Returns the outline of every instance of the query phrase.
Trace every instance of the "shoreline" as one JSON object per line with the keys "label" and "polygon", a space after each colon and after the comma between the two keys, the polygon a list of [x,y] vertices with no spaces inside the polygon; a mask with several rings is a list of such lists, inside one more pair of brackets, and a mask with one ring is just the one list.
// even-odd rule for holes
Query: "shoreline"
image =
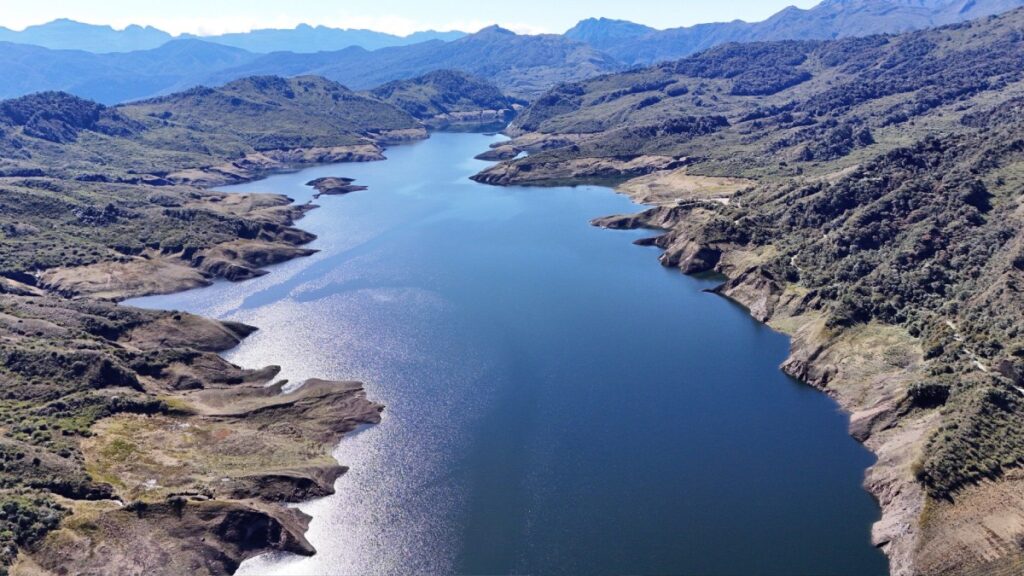
{"label": "shoreline", "polygon": [[[842,388],[867,388],[848,381],[828,363],[834,356],[858,353],[855,349],[843,350],[841,341],[818,342],[825,321],[818,317],[800,317],[803,311],[798,294],[776,294],[772,282],[749,274],[742,264],[751,255],[717,253],[720,249],[694,245],[683,246],[684,257],[674,254],[670,238],[675,230],[671,226],[681,211],[700,210],[709,204],[726,203],[731,192],[751,183],[743,179],[695,177],[684,186],[691,198],[666,197],[672,194],[659,179],[686,171],[673,163],[669,168],[648,171],[650,166],[643,166],[640,172],[631,172],[625,166],[613,166],[618,181],[609,184],[595,183],[592,176],[572,177],[559,175],[556,182],[604,186],[612,192],[626,196],[641,210],[637,213],[599,217],[592,220],[590,225],[611,230],[645,229],[657,233],[654,237],[635,240],[635,245],[660,247],[659,260],[663,267],[676,268],[686,275],[715,274],[722,277],[721,285],[708,290],[742,307],[752,319],[787,337],[790,342],[790,353],[779,369],[802,383],[827,395],[847,418],[849,435],[871,452],[876,461],[864,471],[862,486],[878,506],[880,517],[873,525],[868,535],[872,544],[884,553],[890,563],[890,576],[910,576],[915,573],[911,557],[917,534],[907,529],[908,517],[916,517],[924,508],[917,504],[925,494],[893,474],[890,451],[884,426],[891,423],[897,401],[869,407]],[[545,187],[548,179],[518,181],[512,173],[496,177],[502,165],[496,164],[472,178],[481,183],[498,186]],[[576,172],[579,166],[557,167],[551,173]],[[893,328],[890,337],[911,344],[897,329]],[[661,184],[662,188],[643,185],[644,181]],[[589,173],[595,167],[586,165],[584,172]]]}
{"label": "shoreline", "polygon": [[[842,349],[842,343],[832,339],[822,339],[825,324],[822,318],[809,315],[803,318],[799,293],[777,293],[772,280],[752,275],[738,263],[750,256],[739,254],[716,254],[717,250],[702,246],[686,246],[684,258],[673,253],[673,246],[665,241],[674,233],[664,213],[672,208],[649,206],[636,214],[603,217],[592,221],[592,225],[608,229],[648,229],[658,235],[642,241],[644,245],[654,245],[661,249],[660,262],[664,267],[675,268],[687,275],[714,273],[722,276],[722,283],[709,291],[742,307],[752,319],[786,336],[790,342],[790,353],[779,369],[804,384],[829,396],[847,418],[849,435],[871,452],[876,461],[864,471],[862,486],[877,504],[880,514],[869,534],[872,544],[883,552],[889,561],[891,576],[911,576],[915,571],[907,556],[914,543],[905,531],[908,517],[920,512],[913,502],[924,495],[922,490],[892,477],[886,438],[874,439],[877,425],[887,420],[895,406],[867,406],[842,388],[861,389],[864,385],[848,381],[828,362],[836,355],[858,355],[855,348]],[[637,194],[616,187],[615,191],[637,201]],[[693,209],[700,210],[701,200],[695,199]],[[871,362],[862,353],[860,361]],[[899,340],[901,335],[893,334]]]}
{"label": "shoreline", "polygon": [[[753,319],[790,338],[790,352],[778,369],[833,399],[848,420],[848,434],[871,452],[876,461],[865,470],[861,486],[874,499],[882,516],[870,527],[871,543],[886,555],[891,576],[958,573],[973,574],[1012,573],[1024,567],[1020,552],[1000,546],[999,540],[1010,540],[1020,529],[1015,515],[1024,515],[1024,504],[1012,494],[1012,486],[1024,480],[1021,473],[1009,473],[1002,479],[964,488],[955,501],[972,503],[955,506],[953,500],[938,502],[930,498],[916,476],[928,436],[941,414],[916,401],[908,392],[910,385],[925,378],[926,357],[921,342],[903,328],[875,322],[839,330],[829,326],[827,316],[812,307],[810,293],[771,276],[758,267],[765,256],[758,251],[727,243],[708,242],[696,231],[717,206],[728,201],[716,187],[667,202],[648,187],[629,184],[662,177],[658,172],[634,177],[614,190],[641,205],[642,200],[657,200],[638,213],[594,218],[592,225],[609,229],[647,229],[658,234],[635,243],[661,248],[660,263],[688,275],[720,274],[725,280],[711,291],[741,306]],[[1001,495],[1006,509],[994,503],[992,494]],[[958,528],[958,523],[977,525],[977,530]],[[991,523],[1003,523],[992,533]]]}
{"label": "shoreline", "polygon": [[[271,493],[275,495],[273,499],[279,502],[297,503],[313,497],[322,496],[333,492],[333,480],[345,472],[342,466],[335,459],[334,463],[336,470],[323,470],[318,473],[314,471],[301,474],[293,474],[285,478],[275,478],[270,487],[262,486],[257,490],[251,486],[233,489],[239,494],[249,497],[260,497],[260,489],[265,493]],[[278,522],[287,529],[282,532],[288,536],[256,553],[246,554],[241,557],[241,561],[271,551],[278,550],[301,554],[310,554],[314,551],[304,537],[305,530],[308,525],[308,518],[302,513],[293,508],[288,508],[294,517],[281,520]],[[122,437],[128,437],[139,434],[139,430],[129,426],[137,423],[118,421],[119,425],[124,424],[127,428],[111,431],[109,426],[102,430],[104,436],[110,437],[115,431]],[[361,422],[354,424],[354,428],[342,432],[330,445],[330,453],[336,447],[342,436],[349,434],[354,430],[360,429],[367,424]],[[248,181],[257,181],[267,176],[281,172],[290,172],[306,168],[311,166],[298,166],[290,168],[263,174]],[[174,508],[163,509],[159,506],[154,506],[147,512],[165,517],[172,513]],[[293,486],[313,480],[311,490],[307,488],[301,491],[295,488],[282,490],[281,485]],[[198,414],[199,417],[210,416],[221,418],[225,416],[225,412],[209,411],[204,414]],[[606,185],[610,192],[624,193],[620,190]],[[749,309],[743,302],[735,298],[730,298]],[[273,374],[264,380],[268,383],[273,380]],[[92,453],[98,453],[102,448],[96,448]],[[362,399],[371,406],[375,406],[364,398]],[[214,394],[214,402],[216,405],[216,394]],[[200,394],[198,400],[204,400]],[[151,432],[151,430],[142,430],[142,432]],[[233,572],[238,566],[229,571]],[[249,401],[242,398],[243,402]],[[235,343],[241,342],[241,338]],[[273,367],[269,367],[273,373]],[[261,508],[267,507],[261,504]],[[244,490],[249,490],[248,494]],[[317,482],[318,477],[321,481]]]}
{"label": "shoreline", "polygon": [[[349,469],[332,456],[339,441],[349,433],[380,422],[383,407],[367,399],[362,383],[310,379],[288,392],[282,391],[286,381],[275,381],[279,368],[242,369],[219,356],[239,344],[258,328],[176,312],[139,309],[119,302],[139,297],[182,292],[211,285],[205,274],[238,282],[271,273],[266,268],[318,252],[307,247],[317,237],[291,225],[317,206],[274,194],[215,193],[214,187],[258,181],[275,174],[293,172],[319,165],[385,160],[383,146],[374,146],[378,153],[372,157],[346,149],[282,151],[283,157],[300,161],[259,164],[259,168],[225,171],[221,166],[199,170],[206,175],[185,184],[221,200],[262,211],[257,218],[282,230],[282,235],[254,247],[216,245],[207,252],[222,250],[229,265],[205,269],[171,255],[133,261],[117,270],[117,264],[96,264],[106,277],[102,286],[84,284],[90,291],[64,288],[80,269],[50,270],[33,294],[57,301],[107,301],[111,311],[143,316],[127,340],[134,349],[184,348],[201,358],[152,368],[158,376],[139,378],[164,407],[152,415],[116,414],[99,420],[82,446],[88,471],[115,485],[108,500],[60,500],[72,512],[32,550],[22,550],[11,570],[13,574],[31,574],[56,569],[70,560],[80,567],[142,569],[169,574],[203,565],[209,573],[233,574],[244,560],[275,550],[310,556],[316,552],[304,536],[311,518],[291,505],[334,493],[334,481]],[[232,470],[221,469],[215,460],[240,455],[203,447],[209,435],[226,433],[245,443],[259,442],[258,456],[273,463]],[[186,452],[202,465],[197,466],[189,459],[178,462],[200,481],[195,489],[181,489],[181,477],[166,485],[147,477],[165,471],[165,461],[158,468],[131,458],[120,459],[109,454],[129,444],[132,453],[174,460]],[[126,529],[143,532],[152,545],[134,550],[115,535]],[[153,559],[165,555],[164,549],[177,549],[173,561],[154,571]],[[396,145],[430,138],[425,130],[420,138],[406,137],[388,142]],[[140,286],[134,279],[141,274],[149,283]],[[97,545],[105,550],[99,560],[94,556]],[[168,436],[166,429],[187,431]],[[194,271],[182,279],[181,269]]]}

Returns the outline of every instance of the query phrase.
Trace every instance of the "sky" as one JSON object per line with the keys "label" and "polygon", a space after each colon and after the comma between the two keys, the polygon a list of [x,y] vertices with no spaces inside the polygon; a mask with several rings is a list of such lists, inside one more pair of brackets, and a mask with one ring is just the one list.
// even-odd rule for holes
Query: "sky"
{"label": "sky", "polygon": [[663,28],[737,19],[752,21],[762,20],[790,4],[807,9],[821,0],[417,0],[95,0],[0,0],[0,26],[18,30],[27,26],[61,18],[122,28],[130,24],[151,25],[175,34],[186,32],[204,35],[246,31],[256,28],[291,28],[301,23],[344,28],[365,28],[402,35],[423,29],[475,31],[490,24],[499,24],[520,33],[563,32],[580,20],[591,16],[623,19]]}

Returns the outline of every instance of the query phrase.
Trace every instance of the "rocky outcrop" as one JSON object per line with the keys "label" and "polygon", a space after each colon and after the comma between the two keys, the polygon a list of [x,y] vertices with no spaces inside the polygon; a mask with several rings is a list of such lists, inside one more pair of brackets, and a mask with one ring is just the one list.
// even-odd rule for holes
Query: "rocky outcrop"
{"label": "rocky outcrop", "polygon": [[[167,175],[166,180],[170,183],[210,188],[254,180],[274,172],[305,165],[351,162],[379,161],[384,159],[383,150],[379,145],[372,143],[358,145],[288,150],[271,150],[251,153],[238,160],[218,165],[179,171]],[[426,138],[426,132],[418,131],[381,134],[381,142],[404,141]]]}
{"label": "rocky outcrop", "polygon": [[514,146],[508,145],[500,145],[493,147],[487,151],[479,154],[475,157],[478,160],[495,162],[500,161],[510,160],[515,158],[521,154],[522,150]]}
{"label": "rocky outcrop", "polygon": [[284,502],[293,503],[335,494],[334,482],[347,471],[347,467],[336,465],[335,466],[311,467],[256,474],[231,479],[226,490],[229,498],[237,500],[258,499],[270,502]]}
{"label": "rocky outcrop", "polygon": [[195,210],[212,211],[248,219],[250,223],[239,233],[244,237],[220,243],[199,251],[181,246],[173,253],[148,250],[116,260],[108,260],[84,266],[52,268],[39,273],[36,282],[40,288],[68,297],[86,296],[116,301],[153,294],[166,294],[209,285],[215,279],[241,281],[265,275],[264,267],[313,254],[317,251],[302,246],[314,241],[315,236],[292,226],[295,219],[300,218],[314,206],[292,206],[289,199],[275,195],[240,197],[236,195],[212,195],[190,206],[169,206],[167,210],[177,211],[183,219],[192,217]]}
{"label": "rocky outcrop", "polygon": [[485,109],[442,113],[423,120],[425,125],[432,130],[450,130],[454,131],[463,130],[467,131],[474,130],[479,130],[487,128],[498,129],[504,128],[515,116],[516,111],[508,107],[507,109],[489,110]]}
{"label": "rocky outcrop", "polygon": [[[899,576],[962,573],[950,567],[971,566],[973,571],[989,562],[978,555],[971,526],[1005,522],[1017,527],[1017,512],[997,513],[995,507],[987,507],[987,516],[966,518],[979,508],[930,503],[914,472],[923,447],[939,416],[937,411],[915,407],[907,392],[911,384],[924,378],[924,356],[921,343],[902,328],[874,323],[840,329],[830,328],[816,293],[790,285],[764,265],[766,254],[706,229],[716,223],[717,208],[706,200],[679,199],[635,214],[595,218],[593,225],[616,229],[657,229],[659,235],[644,242],[662,247],[661,264],[689,273],[717,272],[728,278],[713,291],[746,307],[754,318],[792,336],[791,352],[781,368],[788,374],[832,396],[850,416],[850,433],[879,457],[866,474],[865,486],[878,500],[883,516],[872,528],[872,541],[890,557],[892,574]],[[951,516],[933,526],[963,526],[944,533],[936,532],[929,521],[929,507]],[[1002,558],[994,566],[1019,566],[1019,554],[1003,551],[990,556]],[[1015,529],[999,528],[998,547],[1003,550],[1014,539]],[[979,487],[974,492],[996,490]]]}
{"label": "rocky outcrop", "polygon": [[[51,399],[35,417],[93,419],[87,435],[79,440],[80,456],[68,458],[9,439],[0,439],[4,475],[16,474],[22,486],[62,496],[61,505],[70,512],[65,521],[23,556],[14,573],[65,573],[70,561],[80,574],[231,574],[246,559],[271,550],[309,555],[315,552],[303,536],[309,518],[281,505],[333,493],[333,482],[346,470],[330,456],[339,438],[360,426],[379,422],[382,406],[368,401],[361,383],[312,380],[285,394],[283,381],[267,385],[280,371],[275,365],[252,371],[233,365],[219,356],[256,330],[242,323],[213,321],[185,313],[145,311],[94,300],[6,295],[0,319],[0,335],[8,347],[4,353],[8,367],[21,371],[19,363],[30,360],[37,371],[49,374],[58,382],[36,393]],[[69,342],[60,354],[24,357],[20,341],[41,336]],[[31,393],[36,384],[16,380],[19,389]],[[76,348],[88,362],[75,362]]]}
{"label": "rocky outcrop", "polygon": [[14,567],[14,574],[33,574],[36,568],[51,574],[65,574],[68,566],[74,566],[74,574],[101,576],[107,574],[174,576],[188,574],[216,576],[233,574],[244,560],[269,551],[276,551],[308,556],[316,552],[303,535],[308,527],[309,517],[294,509],[264,507],[247,503],[197,499],[180,499],[172,502],[98,506],[83,509],[61,529],[51,534],[33,554]]}
{"label": "rocky outcrop", "polygon": [[[766,271],[756,267],[745,270],[713,290],[719,294],[743,304],[754,318],[761,322],[767,322],[773,317],[783,289],[779,281]],[[690,262],[683,266],[692,267],[694,260],[700,259],[703,266],[710,264],[709,269],[713,268],[721,258],[721,252],[707,247],[701,247],[694,253],[689,255]]]}
{"label": "rocky outcrop", "polygon": [[471,178],[475,181],[491,185],[542,184],[565,182],[607,181],[629,178],[646,174],[659,170],[666,170],[678,167],[681,160],[675,157],[642,155],[640,156],[593,158],[582,158],[565,161],[535,161],[529,157],[515,161],[499,163],[480,172]]}

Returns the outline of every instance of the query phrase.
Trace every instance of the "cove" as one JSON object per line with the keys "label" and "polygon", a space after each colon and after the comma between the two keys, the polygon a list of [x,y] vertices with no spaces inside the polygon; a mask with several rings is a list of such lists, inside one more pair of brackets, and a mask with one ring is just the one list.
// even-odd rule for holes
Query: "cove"
{"label": "cove", "polygon": [[870,543],[870,526],[880,513],[860,482],[873,457],[846,434],[847,419],[830,399],[779,371],[789,340],[752,320],[742,308],[703,290],[715,284],[660,267],[655,250],[630,243],[652,232],[610,231],[588,226],[592,218],[642,209],[604,187],[500,188],[474,183],[467,178],[488,164],[471,159],[497,137],[436,133],[427,141],[391,149],[385,162],[316,167],[230,188],[234,192],[277,192],[305,203],[315,192],[304,183],[322,176],[350,177],[370,190],[316,200],[320,206],[297,225],[318,235],[317,254],[273,267],[271,274],[246,282],[130,301],[135,306],[181,310],[254,324],[262,329],[226,356],[242,366],[282,365],[282,377],[298,382],[311,377],[364,380],[370,398],[387,406],[382,423],[341,441],[335,455],[352,469],[337,482],[338,494],[299,506],[314,517],[308,538],[320,552],[311,558],[264,556],[243,564],[242,574],[400,574],[425,573],[885,575],[886,560]]}

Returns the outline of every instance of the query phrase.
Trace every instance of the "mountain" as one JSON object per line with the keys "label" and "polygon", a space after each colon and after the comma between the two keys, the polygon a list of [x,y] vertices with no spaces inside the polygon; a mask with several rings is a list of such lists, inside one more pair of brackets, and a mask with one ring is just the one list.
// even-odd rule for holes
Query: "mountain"
{"label": "mountain", "polygon": [[745,306],[757,318],[794,337],[786,372],[830,393],[851,416],[851,432],[879,457],[865,481],[884,511],[872,538],[890,557],[893,574],[1018,574],[1024,566],[1024,487],[1019,483],[1024,457],[1024,143],[1024,7],[1005,14],[920,32],[825,41],[781,41],[723,45],[678,61],[558,86],[535,101],[509,127],[513,139],[497,147],[507,159],[474,177],[490,184],[608,181],[650,208],[639,214],[598,219],[597,224],[614,228],[650,228],[657,237],[640,241],[663,248],[662,263],[689,273],[719,272],[728,278],[717,291]]}
{"label": "mountain", "polygon": [[403,110],[434,128],[475,128],[492,125],[502,129],[515,114],[515,109],[523,103],[506,96],[498,87],[491,83],[463,72],[448,70],[438,70],[413,79],[394,81],[369,91],[371,96]]}
{"label": "mountain", "polygon": [[628,64],[647,64],[683,57],[724,43],[775,40],[829,39],[885,33],[896,33],[955,23],[1001,13],[1024,5],[1024,0],[827,0],[810,9],[786,8],[763,22],[749,23],[740,21],[706,24],[658,31],[627,22],[603,19],[584,20],[565,33],[567,37],[586,42]]}
{"label": "mountain", "polygon": [[292,29],[257,29],[249,32],[202,36],[186,34],[177,37],[153,27],[132,25],[120,30],[107,26],[86,24],[67,19],[59,19],[44,24],[31,26],[19,32],[0,27],[0,41],[32,45],[61,50],[79,50],[101,54],[154,49],[174,39],[193,39],[240,48],[256,53],[268,53],[278,51],[289,51],[303,53],[338,50],[351,46],[359,46],[369,50],[392,46],[408,45],[431,40],[451,41],[464,36],[462,32],[419,31],[405,37],[368,30],[335,28],[302,24]]}
{"label": "mountain", "polygon": [[96,53],[125,52],[155,48],[171,40],[171,35],[155,28],[133,25],[119,31],[109,26],[85,24],[66,19],[59,19],[42,25],[30,26],[21,31],[13,31],[6,28],[0,28],[0,42],[9,42],[34,45],[59,50],[82,50]]}
{"label": "mountain", "polygon": [[[0,252],[0,276],[21,277],[32,271],[88,265],[104,259],[108,250],[121,246],[123,253],[137,254],[144,248],[141,238],[160,236],[159,229],[188,226],[171,220],[150,220],[159,214],[120,219],[89,237],[87,243],[94,248],[85,252],[60,250],[76,231],[74,219],[66,223],[62,207],[69,203],[89,213],[107,204],[138,203],[159,189],[195,183],[226,183],[255,178],[265,171],[314,162],[382,159],[382,146],[389,142],[426,137],[422,124],[405,112],[386,103],[353,92],[336,83],[317,77],[250,77],[217,88],[201,87],[127,105],[110,107],[62,92],[42,92],[0,102],[0,187],[24,185],[23,178],[44,178],[80,188],[73,198],[47,197],[46,202],[60,201],[49,209],[30,213],[39,203],[16,203],[17,193],[4,189],[0,223],[50,221],[46,234],[2,235],[4,251]],[[194,241],[208,244],[211,240],[198,237]],[[63,292],[78,290],[65,286]]]}
{"label": "mountain", "polygon": [[354,47],[339,51],[314,54],[276,53],[267,55],[239,67],[218,72],[208,79],[213,83],[247,75],[269,74],[278,75],[315,74],[340,82],[354,89],[368,89],[395,80],[413,78],[438,69],[458,70],[472,74],[494,83],[506,93],[519,97],[529,97],[540,93],[558,82],[580,79],[621,68],[620,64],[612,58],[584,44],[556,35],[522,35],[494,26],[451,42],[432,41],[414,45],[369,51]]}
{"label": "mountain", "polygon": [[[0,102],[0,178],[30,174],[67,180],[76,179],[91,182],[164,185],[201,179],[227,183],[283,165],[351,159],[380,159],[384,143],[425,137],[423,125],[407,113],[387,103],[354,92],[334,82],[318,77],[249,77],[216,88],[198,87],[156,98],[111,107],[62,92],[42,92]],[[10,273],[49,266],[36,259],[40,245],[11,253],[21,265],[7,261],[3,268]],[[195,172],[176,176],[172,174],[195,167]],[[225,168],[214,167],[233,161]],[[302,152],[311,150],[309,159]],[[77,256],[66,254],[73,262]]]}
{"label": "mountain", "polygon": [[203,76],[225,68],[236,67],[257,57],[243,50],[195,40],[174,40],[154,49],[121,53],[98,54],[74,50],[54,50],[22,44],[0,43],[0,74],[7,79],[0,87],[0,97],[14,97],[39,91],[62,90],[107,104],[112,104],[156,95],[198,84],[198,80]]}
{"label": "mountain", "polygon": [[13,97],[44,90],[64,90],[108,105],[150,97],[202,84],[215,85],[254,75],[298,76],[303,75],[323,76],[359,90],[369,89],[394,80],[413,78],[440,69],[460,70],[493,82],[508,93],[521,96],[535,95],[561,81],[579,79],[622,68],[615,60],[586,45],[554,35],[527,36],[494,27],[448,42],[437,40],[371,51],[355,46],[338,51],[307,54],[287,52],[259,55],[241,49],[196,39],[175,39],[154,49],[120,53],[96,54],[84,51],[52,50],[36,46],[0,42],[0,75],[8,79],[0,88],[0,97]]}
{"label": "mountain", "polygon": [[[304,26],[291,30],[266,30],[204,38],[181,38],[161,43],[160,47],[126,52],[95,53],[78,50],[52,50],[30,45],[0,42],[0,72],[7,80],[0,88],[0,97],[12,97],[42,90],[64,90],[108,104],[155,96],[201,84],[220,84],[252,75],[320,75],[362,91],[393,81],[413,78],[438,70],[457,70],[495,84],[502,92],[518,98],[533,99],[558,83],[576,81],[635,65],[672,59],[729,42],[784,39],[824,39],[900,31],[980,17],[1024,4],[1024,0],[829,0],[809,10],[787,9],[763,22],[710,24],[660,31],[627,22],[603,19],[585,20],[564,35],[519,35],[496,26],[472,34],[424,32],[401,38],[366,31]],[[76,33],[60,33],[61,29],[89,31],[102,44],[104,35],[114,34],[123,39],[133,35],[152,35],[152,29],[131,28],[122,32],[63,20],[17,34],[41,37],[50,29],[66,45],[75,44]],[[352,42],[375,47],[391,43],[404,44],[369,50]],[[115,39],[103,44],[113,48],[128,44]],[[288,50],[258,53],[284,47]],[[343,49],[319,51],[345,45]]]}
{"label": "mountain", "polygon": [[285,51],[300,53],[312,53],[326,51],[336,51],[352,46],[357,46],[367,50],[375,50],[387,47],[414,44],[433,40],[450,41],[463,37],[465,33],[455,31],[449,32],[421,31],[404,37],[369,30],[353,29],[342,29],[302,24],[293,29],[259,29],[244,33],[235,33],[198,37],[201,40],[239,48],[256,53],[267,53]]}
{"label": "mountain", "polygon": [[[168,129],[197,131],[235,140],[257,151],[317,148],[357,144],[390,131],[412,130],[419,131],[419,124],[407,113],[393,106],[356,93],[335,82],[314,76],[301,76],[288,79],[270,76],[243,78],[217,88],[198,87],[187,91],[116,107],[117,111],[141,122],[151,119],[159,119],[159,123],[139,137],[142,143],[157,142],[164,148],[177,149],[177,144],[160,134]],[[312,116],[318,120],[314,125],[307,122]]]}
{"label": "mountain", "polygon": [[627,21],[603,18],[589,18],[581,21],[564,34],[567,38],[588,44],[602,51],[613,50],[625,43],[633,42],[648,35],[660,32],[651,27]]}

